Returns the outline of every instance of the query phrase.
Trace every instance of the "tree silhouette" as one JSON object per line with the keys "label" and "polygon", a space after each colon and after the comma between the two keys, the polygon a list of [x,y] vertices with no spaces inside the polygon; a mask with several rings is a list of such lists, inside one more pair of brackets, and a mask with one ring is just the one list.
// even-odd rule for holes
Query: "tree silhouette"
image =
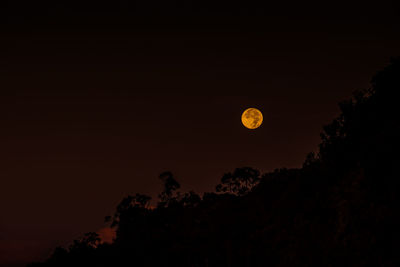
{"label": "tree silhouette", "polygon": [[216,192],[226,192],[234,194],[241,196],[246,194],[250,192],[253,187],[259,182],[260,178],[260,171],[256,170],[248,167],[239,168],[235,169],[233,173],[225,173],[221,179],[221,184],[216,186]]}
{"label": "tree silhouette", "polygon": [[184,207],[194,207],[198,205],[201,201],[201,197],[193,191],[189,191],[188,193],[184,193],[184,194],[180,196],[178,203],[181,205]]}
{"label": "tree silhouette", "polygon": [[176,190],[180,188],[180,184],[175,180],[172,173],[170,172],[165,172],[161,174],[160,173],[159,179],[163,182],[164,188],[163,190],[159,195],[160,202],[157,204],[161,207],[164,207],[169,205],[172,202],[176,201],[176,197],[174,194]]}
{"label": "tree silhouette", "polygon": [[[129,195],[122,200],[117,207],[116,211],[113,217],[113,221],[111,225],[113,227],[117,225],[122,215],[123,216],[127,213],[135,211],[135,212],[139,212],[139,213],[144,211],[148,208],[151,197],[146,195],[136,193],[134,196]],[[111,219],[110,217],[106,217],[105,221],[107,222]]]}
{"label": "tree silhouette", "polygon": [[101,239],[97,233],[93,232],[89,232],[89,233],[84,234],[84,236],[82,239],[78,240],[74,240],[73,244],[70,247],[70,251],[80,250],[85,249],[93,249],[97,248],[101,241]]}

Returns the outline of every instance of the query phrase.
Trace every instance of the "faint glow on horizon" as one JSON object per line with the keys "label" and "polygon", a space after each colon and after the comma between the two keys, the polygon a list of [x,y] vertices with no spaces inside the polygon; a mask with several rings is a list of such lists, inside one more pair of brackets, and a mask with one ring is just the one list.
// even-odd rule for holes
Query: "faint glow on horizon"
{"label": "faint glow on horizon", "polygon": [[103,228],[96,232],[98,233],[100,238],[101,238],[101,243],[112,243],[116,236],[116,232],[114,228],[108,227],[104,227],[106,228]]}

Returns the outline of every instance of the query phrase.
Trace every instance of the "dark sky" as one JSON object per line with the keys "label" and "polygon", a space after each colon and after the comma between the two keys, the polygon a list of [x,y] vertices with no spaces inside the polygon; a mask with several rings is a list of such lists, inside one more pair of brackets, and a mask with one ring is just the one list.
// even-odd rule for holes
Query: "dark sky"
{"label": "dark sky", "polygon": [[[103,217],[112,213],[123,196],[138,192],[154,196],[162,189],[157,176],[166,169],[172,171],[185,190],[193,189],[199,193],[213,190],[222,175],[236,167],[251,166],[264,172],[283,167],[300,167],[307,153],[317,149],[322,125],[329,123],[338,113],[337,103],[351,96],[352,91],[368,87],[371,76],[388,63],[391,56],[399,55],[400,46],[399,9],[395,1],[380,1],[368,6],[365,2],[288,2],[266,6],[259,6],[250,2],[233,4],[182,1],[142,3],[119,0],[107,5],[100,3],[83,5],[73,1],[44,4],[5,1],[1,9],[0,86],[0,265],[18,266],[23,262],[48,256],[54,246],[66,244],[86,232],[104,228]],[[240,114],[247,107],[257,107],[263,112],[265,121],[261,128],[251,131],[241,126]]]}

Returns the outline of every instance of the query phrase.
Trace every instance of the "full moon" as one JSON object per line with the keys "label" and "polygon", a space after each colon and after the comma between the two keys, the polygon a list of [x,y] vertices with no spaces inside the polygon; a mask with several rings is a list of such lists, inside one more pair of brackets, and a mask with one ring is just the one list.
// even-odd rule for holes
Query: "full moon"
{"label": "full moon", "polygon": [[259,110],[255,108],[247,108],[243,113],[241,119],[244,126],[249,129],[254,129],[259,128],[263,121],[263,116],[260,110]]}

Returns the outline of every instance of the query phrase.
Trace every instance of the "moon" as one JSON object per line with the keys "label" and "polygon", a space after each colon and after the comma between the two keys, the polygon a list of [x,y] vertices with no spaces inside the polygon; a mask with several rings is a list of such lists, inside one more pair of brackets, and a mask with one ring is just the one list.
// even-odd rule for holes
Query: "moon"
{"label": "moon", "polygon": [[259,128],[263,121],[263,116],[260,110],[259,110],[255,108],[247,108],[243,113],[241,119],[244,126],[249,129],[254,129]]}

